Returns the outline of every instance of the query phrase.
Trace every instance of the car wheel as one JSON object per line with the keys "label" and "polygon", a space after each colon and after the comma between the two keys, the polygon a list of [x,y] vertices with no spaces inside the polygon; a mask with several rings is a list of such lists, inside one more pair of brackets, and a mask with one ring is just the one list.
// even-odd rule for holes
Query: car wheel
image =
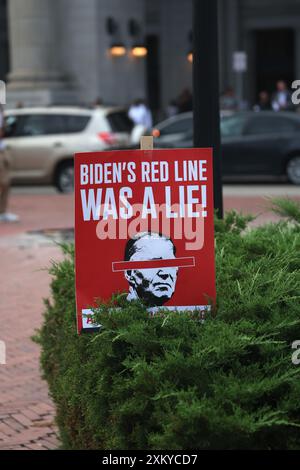
{"label": "car wheel", "polygon": [[289,181],[293,183],[293,184],[297,184],[300,185],[300,156],[296,156],[292,158],[291,158],[287,165],[287,169],[286,170]]}
{"label": "car wheel", "polygon": [[74,167],[72,162],[66,162],[59,167],[57,171],[56,177],[55,184],[59,192],[67,194],[68,193],[72,193],[74,189]]}

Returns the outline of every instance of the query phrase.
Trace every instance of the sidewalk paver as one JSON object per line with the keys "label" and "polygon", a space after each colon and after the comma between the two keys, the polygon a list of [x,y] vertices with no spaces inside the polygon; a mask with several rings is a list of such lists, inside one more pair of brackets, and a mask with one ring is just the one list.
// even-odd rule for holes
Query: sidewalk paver
{"label": "sidewalk paver", "polygon": [[49,286],[50,278],[47,270],[51,259],[56,260],[61,259],[60,249],[51,242],[40,245],[34,244],[23,247],[19,235],[0,238],[0,306],[1,322],[0,339],[6,343],[6,365],[0,365],[0,450],[7,449],[53,449],[58,448],[59,444],[54,423],[54,407],[48,395],[47,384],[40,378],[39,361],[39,347],[31,341],[31,337],[41,324],[43,308],[43,299],[49,295]]}

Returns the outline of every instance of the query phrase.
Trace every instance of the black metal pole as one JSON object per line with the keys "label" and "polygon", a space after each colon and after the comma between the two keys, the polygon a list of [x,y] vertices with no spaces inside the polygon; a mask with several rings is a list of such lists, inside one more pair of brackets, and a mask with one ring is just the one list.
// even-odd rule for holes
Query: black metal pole
{"label": "black metal pole", "polygon": [[223,217],[223,206],[221,172],[220,118],[219,101],[218,33],[218,0],[193,0],[193,91],[194,125],[194,147],[213,147],[214,187],[214,206],[217,211],[219,217]]}

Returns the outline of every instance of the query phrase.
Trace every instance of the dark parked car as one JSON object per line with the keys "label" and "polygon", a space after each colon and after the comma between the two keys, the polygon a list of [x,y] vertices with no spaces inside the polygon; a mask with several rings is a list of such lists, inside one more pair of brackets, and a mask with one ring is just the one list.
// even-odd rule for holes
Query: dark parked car
{"label": "dark parked car", "polygon": [[[224,176],[287,176],[292,183],[300,185],[300,115],[290,112],[244,112],[221,118],[222,154],[222,172]],[[173,141],[167,139],[167,129],[165,124],[164,129],[164,139],[156,138],[155,147],[187,148],[193,146],[193,129],[186,130],[179,140]]]}

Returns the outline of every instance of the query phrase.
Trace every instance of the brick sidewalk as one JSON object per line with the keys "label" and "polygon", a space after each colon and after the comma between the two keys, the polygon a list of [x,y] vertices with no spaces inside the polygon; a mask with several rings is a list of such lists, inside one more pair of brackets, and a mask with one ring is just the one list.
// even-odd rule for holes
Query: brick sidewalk
{"label": "brick sidewalk", "polygon": [[[54,415],[54,407],[48,396],[47,384],[40,378],[39,363],[39,347],[30,340],[36,328],[41,325],[43,308],[43,298],[49,296],[49,276],[47,270],[52,259],[59,260],[62,256],[59,248],[49,241],[43,242],[39,239],[25,234],[30,231],[55,228],[68,228],[73,226],[73,197],[55,194],[45,195],[16,194],[11,197],[10,210],[20,215],[22,221],[17,224],[0,224],[0,314],[2,320],[0,334],[0,340],[6,341],[7,353],[7,365],[0,365],[0,449],[55,449],[59,446],[53,421]],[[274,215],[265,210],[266,202],[261,196],[225,196],[225,210],[235,209],[256,214],[261,213],[255,224],[277,219]]]}
{"label": "brick sidewalk", "polygon": [[54,424],[54,407],[48,396],[47,384],[40,378],[39,363],[39,348],[30,338],[41,324],[43,308],[43,299],[49,295],[49,284],[50,280],[47,270],[52,259],[58,260],[62,256],[59,248],[50,242],[45,244],[32,242],[30,237],[23,236],[26,232],[43,229],[73,227],[74,212],[72,196],[40,194],[42,195],[11,195],[9,210],[20,215],[20,224],[0,224],[0,313],[2,321],[0,339],[6,342],[6,365],[0,365],[0,449],[55,449],[59,445]]}
{"label": "brick sidewalk", "polygon": [[40,379],[39,364],[39,347],[32,342],[31,338],[36,328],[40,327],[43,308],[43,298],[49,296],[49,276],[45,268],[49,266],[50,259],[57,259],[61,257],[60,250],[55,246],[22,244],[22,237],[17,236],[7,239],[3,237],[0,241],[0,257],[1,261],[0,284],[0,309],[2,322],[1,327],[0,339],[6,342],[6,365],[0,365],[0,449],[54,449],[59,445],[54,424],[54,408],[48,396],[47,385]]}
{"label": "brick sidewalk", "polygon": [[15,213],[20,216],[20,222],[15,224],[0,224],[0,236],[18,234],[33,230],[52,228],[62,228],[73,227],[74,223],[74,209],[73,198],[71,195],[51,194],[36,194],[34,195],[22,194],[11,195],[9,206],[9,211]]}

